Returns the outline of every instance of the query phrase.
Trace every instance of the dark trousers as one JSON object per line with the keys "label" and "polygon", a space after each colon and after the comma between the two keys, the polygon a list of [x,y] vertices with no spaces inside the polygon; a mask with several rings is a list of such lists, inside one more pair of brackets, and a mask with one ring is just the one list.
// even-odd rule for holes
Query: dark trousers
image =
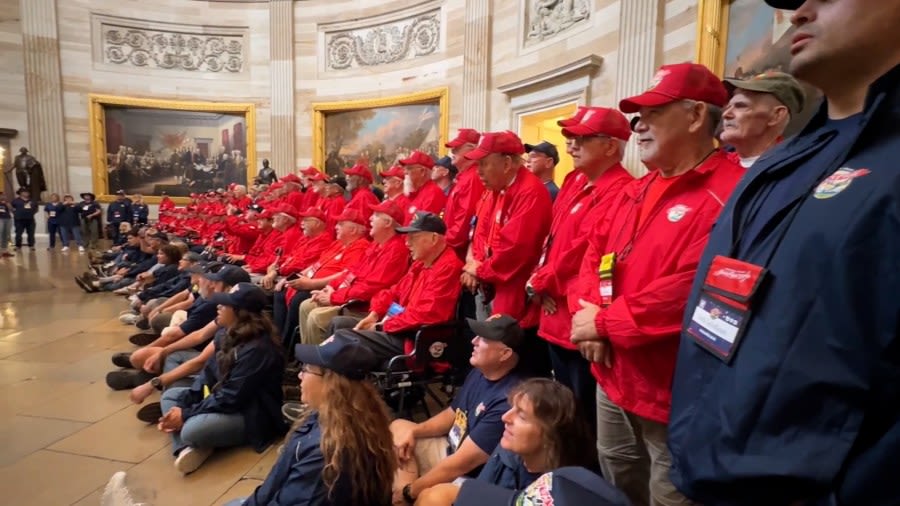
{"label": "dark trousers", "polygon": [[591,364],[582,356],[578,350],[570,350],[551,343],[547,343],[551,363],[555,379],[572,390],[579,407],[583,409],[583,414],[592,429],[592,433],[596,433],[597,418],[596,413],[596,395],[597,383],[590,371]]}
{"label": "dark trousers", "polygon": [[35,247],[35,220],[33,219],[14,219],[15,231],[15,244],[16,248],[22,248],[22,237],[23,233],[27,233],[27,243],[29,247]]}
{"label": "dark trousers", "polygon": [[54,248],[56,244],[56,236],[59,235],[61,242],[65,247],[66,243],[66,237],[63,232],[63,228],[56,223],[48,222],[49,244],[49,248]]}
{"label": "dark trousers", "polygon": [[292,337],[296,331],[299,324],[299,308],[300,304],[311,296],[310,292],[306,291],[297,291],[290,301],[285,301],[285,292],[276,292],[273,297],[273,321],[281,333],[283,346],[289,348]]}
{"label": "dark trousers", "polygon": [[380,363],[386,363],[393,357],[404,354],[405,337],[393,335],[382,331],[370,331],[356,330],[344,328],[335,332],[356,337],[359,339],[361,344],[372,350]]}
{"label": "dark trousers", "polygon": [[519,357],[519,364],[518,368],[519,372],[526,376],[533,377],[541,377],[548,378],[552,377],[552,368],[550,359],[546,351],[546,342],[537,335],[537,328],[523,329],[524,338],[520,349],[518,353]]}

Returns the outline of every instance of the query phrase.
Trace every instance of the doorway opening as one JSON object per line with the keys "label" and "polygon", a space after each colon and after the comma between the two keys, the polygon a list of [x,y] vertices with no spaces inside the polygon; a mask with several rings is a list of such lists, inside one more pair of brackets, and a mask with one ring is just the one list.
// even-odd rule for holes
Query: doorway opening
{"label": "doorway opening", "polygon": [[573,170],[572,159],[565,152],[565,138],[561,132],[561,127],[557,124],[558,120],[572,117],[575,113],[577,106],[576,101],[567,104],[519,115],[519,135],[526,144],[537,144],[543,141],[549,142],[555,145],[560,155],[560,160],[555,169],[554,178],[557,186],[561,186],[567,174]]}

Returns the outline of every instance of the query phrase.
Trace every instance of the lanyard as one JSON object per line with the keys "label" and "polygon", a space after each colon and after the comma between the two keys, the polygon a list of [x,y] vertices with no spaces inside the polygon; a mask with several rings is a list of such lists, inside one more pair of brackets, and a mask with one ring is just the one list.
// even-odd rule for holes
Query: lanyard
{"label": "lanyard", "polygon": [[491,214],[492,214],[487,242],[485,246],[485,257],[490,258],[492,253],[492,249],[495,239],[499,233],[503,219],[504,208],[506,199],[506,189],[500,191],[499,195],[494,200],[494,206],[492,207]]}
{"label": "lanyard", "polygon": [[595,187],[592,181],[588,181],[577,193],[573,193],[573,197],[559,207],[559,212],[554,215],[550,232],[544,241],[541,254],[538,265],[541,266],[545,265],[549,257],[549,253],[553,243],[553,240],[559,227],[566,221],[565,218],[571,213],[575,206],[580,205],[582,201],[586,197],[590,197],[590,203],[587,208],[592,208],[596,203],[598,195],[595,191]]}

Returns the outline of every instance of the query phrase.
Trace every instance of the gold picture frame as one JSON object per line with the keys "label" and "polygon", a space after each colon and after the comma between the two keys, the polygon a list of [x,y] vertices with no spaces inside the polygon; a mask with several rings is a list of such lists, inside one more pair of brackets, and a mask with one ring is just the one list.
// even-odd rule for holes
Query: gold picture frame
{"label": "gold picture frame", "polygon": [[697,44],[696,61],[706,66],[720,77],[724,77],[725,67],[725,57],[727,37],[728,18],[731,0],[698,0]]}
{"label": "gold picture frame", "polygon": [[[110,202],[116,200],[110,189],[107,141],[107,114],[111,109],[140,111],[144,110],[161,111],[204,113],[215,113],[234,116],[243,118],[243,138],[240,142],[244,149],[242,164],[246,170],[246,181],[239,181],[244,184],[251,184],[256,173],[256,106],[252,103],[234,103],[166,100],[115,96],[98,94],[90,94],[89,99],[89,130],[93,191],[100,202]],[[161,196],[144,193],[144,201],[149,204],[159,204]],[[190,198],[170,195],[174,203],[187,204]]]}
{"label": "gold picture frame", "polygon": [[[312,161],[314,166],[327,173],[336,173],[333,166],[331,172],[326,166],[331,159],[326,151],[328,142],[333,142],[327,130],[329,116],[335,115],[335,121],[340,120],[340,114],[361,111],[374,111],[368,121],[375,123],[380,113],[399,113],[386,109],[402,106],[432,106],[429,110],[437,111],[439,116],[429,128],[437,130],[437,145],[435,150],[438,157],[446,154],[445,143],[448,139],[449,123],[449,89],[445,87],[417,92],[404,95],[380,98],[346,101],[317,103],[313,104],[313,152]],[[352,165],[363,154],[350,152],[339,162],[342,167]],[[337,156],[347,143],[340,142],[334,151]],[[381,162],[375,163],[369,160],[372,170],[380,169]],[[378,142],[389,142],[383,135],[378,137]],[[364,132],[368,125],[364,124],[354,131],[358,133],[361,128]],[[390,134],[398,136],[404,133],[391,130]],[[384,153],[384,158],[388,158],[391,153]],[[356,122],[361,121],[357,117]],[[394,151],[400,151],[399,147]]]}

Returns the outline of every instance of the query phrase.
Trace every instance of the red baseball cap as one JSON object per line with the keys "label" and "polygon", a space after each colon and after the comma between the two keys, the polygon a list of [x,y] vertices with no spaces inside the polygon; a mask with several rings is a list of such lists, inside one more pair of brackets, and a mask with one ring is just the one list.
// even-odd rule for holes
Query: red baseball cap
{"label": "red baseball cap", "polygon": [[722,81],[705,66],[693,63],[678,63],[680,64],[664,65],[658,70],[649,89],[643,94],[621,100],[618,108],[625,113],[635,113],[642,107],[654,107],[685,99],[703,102],[724,108],[729,99],[728,93]]}
{"label": "red baseball cap", "polygon": [[575,115],[569,118],[558,120],[557,123],[560,127],[565,127],[572,126],[578,124],[586,113],[589,107],[583,106],[578,106]]}
{"label": "red baseball cap", "polygon": [[308,218],[314,218],[319,220],[323,222],[327,221],[325,212],[317,207],[309,207],[306,211],[298,213],[298,215],[301,219]]}
{"label": "red baseball cap", "polygon": [[289,216],[295,220],[299,219],[299,214],[295,207],[287,203],[281,203],[275,207],[272,211],[272,215],[279,214],[284,214]]}
{"label": "red baseball cap", "polygon": [[630,139],[631,131],[630,124],[623,114],[617,110],[603,107],[587,107],[580,121],[573,125],[569,125],[562,128],[562,133],[566,138],[587,136],[604,135],[626,141]]}
{"label": "red baseball cap", "polygon": [[273,219],[274,215],[274,214],[271,209],[272,208],[266,208],[261,211],[261,212],[257,214],[256,219],[265,219],[269,220]]}
{"label": "red baseball cap", "polygon": [[387,200],[378,204],[370,204],[370,208],[376,213],[382,213],[388,215],[398,224],[402,224],[405,218],[405,212],[393,201]]}
{"label": "red baseball cap", "polygon": [[315,174],[312,174],[308,176],[308,177],[311,182],[320,181],[327,181],[328,177],[320,171],[316,170]]}
{"label": "red baseball cap", "polygon": [[432,157],[421,151],[415,150],[406,158],[398,161],[398,163],[403,166],[412,165],[421,165],[429,169],[434,168],[434,161]]}
{"label": "red baseball cap", "polygon": [[463,156],[470,160],[480,160],[493,153],[512,155],[520,155],[525,153],[525,148],[520,138],[514,133],[508,130],[500,132],[488,132],[483,134],[477,147]]}
{"label": "red baseball cap", "polygon": [[373,177],[371,172],[368,166],[362,163],[358,163],[353,166],[344,170],[345,175],[350,176],[354,175],[364,177],[369,183],[373,182]]}
{"label": "red baseball cap", "polygon": [[359,224],[365,226],[367,225],[367,221],[363,215],[358,211],[354,209],[349,208],[345,208],[335,221],[337,223],[344,221],[348,221]]}
{"label": "red baseball cap", "polygon": [[291,173],[281,177],[280,182],[285,183],[293,183],[300,184],[301,182],[300,178],[296,175],[292,173]]}
{"label": "red baseball cap", "polygon": [[398,165],[391,166],[387,171],[382,171],[379,175],[383,178],[396,177],[402,179],[405,177],[405,173],[402,167]]}
{"label": "red baseball cap", "polygon": [[445,144],[445,147],[450,148],[455,148],[468,143],[477,144],[480,138],[480,133],[474,129],[462,128],[459,129],[456,137]]}
{"label": "red baseball cap", "polygon": [[305,168],[300,170],[300,174],[307,176],[312,176],[316,174],[316,173],[320,173],[319,169],[313,166],[309,166]]}

